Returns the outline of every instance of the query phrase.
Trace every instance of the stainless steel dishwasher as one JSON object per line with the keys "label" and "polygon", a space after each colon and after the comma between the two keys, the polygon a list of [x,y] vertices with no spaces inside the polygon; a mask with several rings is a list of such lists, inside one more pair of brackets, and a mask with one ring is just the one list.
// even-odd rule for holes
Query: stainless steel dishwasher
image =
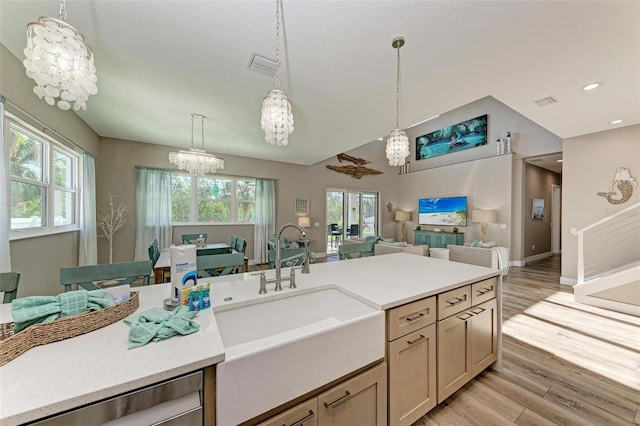
{"label": "stainless steel dishwasher", "polygon": [[164,382],[130,392],[33,423],[34,425],[59,426],[95,426],[99,425],[118,426],[140,426],[144,425],[181,426],[203,426],[203,420],[203,372],[199,371]]}

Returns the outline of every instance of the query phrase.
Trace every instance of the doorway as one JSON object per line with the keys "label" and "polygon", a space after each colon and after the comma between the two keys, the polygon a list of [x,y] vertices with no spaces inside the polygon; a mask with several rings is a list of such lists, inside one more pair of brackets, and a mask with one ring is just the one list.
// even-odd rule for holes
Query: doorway
{"label": "doorway", "polygon": [[561,185],[552,184],[551,217],[551,248],[553,254],[560,254],[561,252]]}
{"label": "doorway", "polygon": [[378,204],[379,196],[377,192],[340,189],[326,189],[326,220],[327,226],[326,251],[329,255],[337,253],[339,245],[344,239],[361,238],[371,235],[378,235]]}

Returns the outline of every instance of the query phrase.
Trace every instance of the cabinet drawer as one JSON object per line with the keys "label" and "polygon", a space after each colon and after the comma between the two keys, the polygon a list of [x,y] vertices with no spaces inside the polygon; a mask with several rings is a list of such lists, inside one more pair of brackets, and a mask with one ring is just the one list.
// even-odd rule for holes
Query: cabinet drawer
{"label": "cabinet drawer", "polygon": [[299,404],[294,407],[259,424],[258,426],[315,426],[318,424],[317,420],[317,398],[315,397]]}
{"label": "cabinet drawer", "polygon": [[491,299],[496,297],[497,277],[494,277],[489,279],[478,282],[471,285],[471,289],[472,295],[471,297],[473,306]]}
{"label": "cabinet drawer", "polygon": [[432,296],[388,310],[386,314],[387,324],[387,338],[389,342],[435,322],[436,320],[436,296]]}
{"label": "cabinet drawer", "polygon": [[438,321],[460,312],[472,306],[471,301],[471,285],[465,286],[442,293],[437,296],[437,300],[438,310],[437,315]]}

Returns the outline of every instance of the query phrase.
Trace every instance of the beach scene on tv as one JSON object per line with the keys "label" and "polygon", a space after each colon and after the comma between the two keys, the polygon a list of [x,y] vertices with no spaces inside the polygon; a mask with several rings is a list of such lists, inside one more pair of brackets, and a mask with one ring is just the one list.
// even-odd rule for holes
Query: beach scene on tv
{"label": "beach scene on tv", "polygon": [[482,146],[487,144],[487,115],[484,115],[420,136],[416,138],[416,160],[426,159],[471,148]]}
{"label": "beach scene on tv", "polygon": [[424,225],[461,226],[466,226],[467,208],[467,202],[466,197],[450,197],[448,198],[426,198],[418,200],[418,210],[419,224]]}

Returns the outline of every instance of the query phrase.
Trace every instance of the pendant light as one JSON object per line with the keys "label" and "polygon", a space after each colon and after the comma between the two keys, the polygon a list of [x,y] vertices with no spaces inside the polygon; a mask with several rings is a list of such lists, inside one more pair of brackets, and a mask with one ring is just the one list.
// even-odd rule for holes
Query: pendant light
{"label": "pendant light", "polygon": [[397,61],[396,96],[396,127],[389,135],[386,146],[386,156],[389,161],[389,166],[401,166],[405,164],[405,158],[410,154],[409,147],[409,141],[405,132],[399,128],[399,110],[400,88],[400,49],[405,43],[405,39],[401,36],[393,38],[392,45],[397,51]]}
{"label": "pendant light", "polygon": [[294,130],[294,123],[291,102],[285,93],[280,90],[279,70],[280,66],[279,48],[280,26],[280,16],[281,4],[280,0],[276,0],[276,69],[275,74],[276,88],[270,91],[263,100],[262,114],[261,119],[261,127],[265,133],[265,139],[268,143],[279,146],[286,146],[288,143],[288,137]]}
{"label": "pendant light", "polygon": [[[184,170],[196,175],[201,176],[210,173],[214,173],[219,169],[224,169],[224,160],[206,152],[204,146],[204,115],[191,113],[191,147],[188,151],[184,150],[169,153],[169,161],[177,166],[179,170]],[[201,129],[201,133],[202,149],[194,148],[194,120],[200,119]]]}

